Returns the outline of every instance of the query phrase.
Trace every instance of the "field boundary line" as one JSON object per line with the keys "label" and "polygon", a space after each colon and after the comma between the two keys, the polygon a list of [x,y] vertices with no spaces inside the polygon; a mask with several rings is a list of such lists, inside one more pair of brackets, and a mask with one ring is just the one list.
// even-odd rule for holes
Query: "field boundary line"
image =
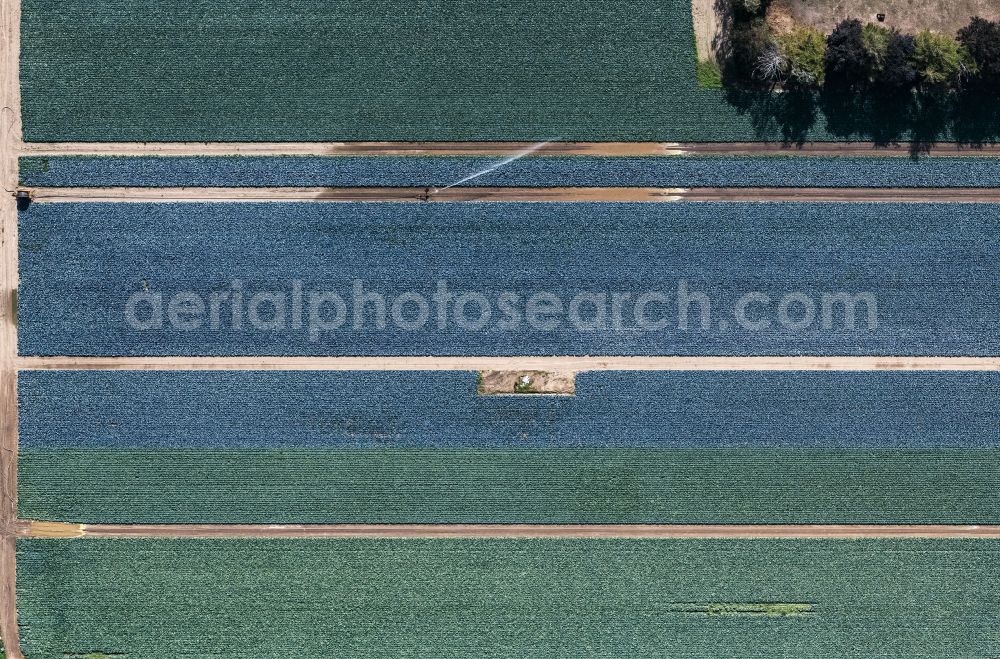
{"label": "field boundary line", "polygon": [[784,539],[943,538],[965,539],[982,538],[1000,538],[1000,525],[654,525],[550,525],[528,524],[498,525],[489,524],[283,525],[173,524],[154,525],[77,524],[25,521],[19,524],[19,538],[70,538],[79,537],[104,538],[374,538],[523,538],[546,539],[629,538],[644,539],[715,539],[738,538]]}
{"label": "field boundary line", "polygon": [[678,188],[632,187],[459,187],[437,190],[429,188],[399,187],[378,188],[366,187],[109,187],[100,188],[70,187],[63,188],[40,187],[29,190],[34,203],[120,202],[149,203],[184,202],[206,203],[217,202],[401,202],[405,203],[514,202],[623,202],[650,203],[691,202],[783,202],[806,203],[829,202],[862,203],[1000,203],[1000,188]]}
{"label": "field boundary line", "polygon": [[[466,156],[503,157],[538,145],[527,142],[359,142],[192,142],[104,143],[72,142],[50,143],[22,143],[20,150],[24,156],[258,156],[302,155],[311,156]],[[710,155],[730,156],[779,155],[822,156],[879,156],[912,157],[912,146],[905,142],[885,145],[872,142],[807,142],[801,145],[778,142],[683,143],[671,142],[563,142],[553,141],[538,148],[532,155],[551,156],[650,157],[657,156]],[[923,155],[947,157],[965,156],[970,157],[1000,157],[1000,144],[966,145],[954,143],[938,143]]]}
{"label": "field boundary line", "polygon": [[1000,357],[860,357],[842,356],[820,357],[731,357],[625,356],[587,357],[569,356],[537,357],[530,356],[414,357],[257,357],[90,357],[54,356],[50,357],[20,357],[17,362],[18,370],[290,370],[307,371],[386,370],[541,371],[573,373],[610,370],[746,371],[1000,371]]}

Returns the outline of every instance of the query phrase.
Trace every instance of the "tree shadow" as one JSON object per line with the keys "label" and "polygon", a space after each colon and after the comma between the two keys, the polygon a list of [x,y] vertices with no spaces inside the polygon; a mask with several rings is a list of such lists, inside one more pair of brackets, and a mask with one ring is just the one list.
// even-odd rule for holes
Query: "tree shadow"
{"label": "tree shadow", "polygon": [[844,89],[829,89],[820,95],[823,114],[826,120],[826,131],[838,139],[872,141],[877,147],[887,147],[908,140],[914,115],[914,96],[908,92],[895,94],[866,94]]}
{"label": "tree shadow", "polygon": [[1000,96],[996,91],[971,89],[961,95],[954,104],[953,117],[953,132],[955,140],[961,144],[974,148],[1000,143]]}
{"label": "tree shadow", "polygon": [[768,141],[780,138],[786,146],[802,146],[808,139],[811,131],[817,120],[817,99],[815,93],[805,90],[784,90],[736,88],[731,86],[726,88],[725,96],[728,103],[734,107],[738,113],[749,117],[757,140]]}
{"label": "tree shadow", "polygon": [[884,93],[850,90],[825,90],[821,92],[794,89],[779,91],[768,88],[752,88],[728,86],[725,91],[726,101],[742,115],[748,116],[757,139],[764,141],[781,140],[788,146],[801,146],[810,139],[818,122],[823,118],[826,133],[835,138],[850,141],[871,141],[877,148],[905,144],[914,158],[927,154],[940,141],[953,141],[973,148],[1000,143],[1000,106],[995,96],[984,92],[910,92]]}
{"label": "tree shadow", "polygon": [[730,56],[731,51],[728,36],[732,31],[734,24],[734,18],[731,0],[714,0],[713,6],[718,24],[717,32],[712,41],[711,48],[715,54],[716,60],[720,65],[728,61]]}

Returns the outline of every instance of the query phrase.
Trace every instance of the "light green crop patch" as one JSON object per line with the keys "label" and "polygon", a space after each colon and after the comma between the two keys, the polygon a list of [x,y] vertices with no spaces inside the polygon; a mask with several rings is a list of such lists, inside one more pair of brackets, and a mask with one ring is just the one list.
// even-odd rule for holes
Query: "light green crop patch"
{"label": "light green crop patch", "polygon": [[[21,175],[30,174],[38,174],[47,173],[50,168],[50,163],[48,158],[36,157],[23,157],[18,160],[19,166],[19,172]],[[20,182],[24,184],[23,177]]]}
{"label": "light green crop patch", "polygon": [[[993,540],[540,540],[516,539],[162,540],[85,540],[26,540],[17,542],[18,607],[24,653],[30,657],[74,656],[101,648],[134,657],[507,657],[514,656],[803,658],[848,657],[999,657],[1000,542]],[[262,635],[264,627],[281,633]]]}

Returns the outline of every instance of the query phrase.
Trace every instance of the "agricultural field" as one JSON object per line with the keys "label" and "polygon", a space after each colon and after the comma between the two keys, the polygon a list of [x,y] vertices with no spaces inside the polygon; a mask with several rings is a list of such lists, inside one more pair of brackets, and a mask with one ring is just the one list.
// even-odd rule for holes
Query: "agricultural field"
{"label": "agricultural field", "polygon": [[[795,22],[819,26],[874,7],[859,0],[779,0],[730,12],[725,0],[211,0],[0,0],[0,164],[11,196],[0,216],[0,659],[428,657],[929,658],[1000,657],[1000,192],[1000,116],[990,94],[993,26],[979,25],[963,53],[955,40],[927,51],[962,63],[946,76],[917,43],[857,25],[850,50],[818,33],[785,38]],[[953,30],[989,0],[885,0],[886,25]]]}
{"label": "agricultural field", "polygon": [[343,373],[23,372],[21,378],[20,517],[30,519],[99,523],[726,523],[738,524],[899,523],[983,524],[1000,522],[997,381],[994,373],[581,373],[575,397],[478,397],[473,373]]}
{"label": "agricultural field", "polygon": [[[1000,158],[940,157],[917,160],[895,157],[800,156],[738,157],[710,156],[629,157],[524,157],[461,185],[466,186],[515,186],[538,187],[581,186],[700,187],[852,187],[867,188],[976,187],[983,188],[1000,187]],[[300,186],[363,187],[441,187],[496,165],[497,158],[475,157],[354,157],[350,156],[218,157],[64,157],[29,157],[20,159],[20,184],[29,187],[176,186],[211,187]]]}
{"label": "agricultural field", "polygon": [[826,448],[859,449],[916,448],[1000,448],[1000,372],[957,372],[633,371],[579,373],[573,396],[491,396],[476,393],[477,373],[454,371],[225,371],[24,371],[19,376],[21,446],[23,450],[156,449],[203,449],[688,448]]}
{"label": "agricultural field", "polygon": [[755,138],[753,122],[726,104],[721,92],[697,87],[691,8],[689,0],[513,0],[498,3],[491,0],[373,0],[368,2],[301,0],[276,4],[262,0],[216,0],[210,3],[118,2],[114,0],[26,0],[22,1],[21,80],[25,141],[136,141],[535,140],[735,140]]}
{"label": "agricultural field", "polygon": [[[997,204],[742,203],[350,203],[36,203],[20,215],[19,347],[22,355],[882,355],[986,356],[1000,354],[1000,303],[994,288],[1000,274]],[[823,298],[862,295],[854,320],[819,313]],[[203,311],[190,325],[169,315],[169,303],[193,299]],[[431,304],[443,284],[450,294],[471,294],[459,314],[457,303]],[[781,324],[779,301],[797,297],[805,308]],[[542,294],[552,315],[529,313],[527,302]],[[384,296],[384,313],[360,303],[366,292]],[[573,298],[604,293],[606,299],[578,306],[575,319],[571,314]],[[632,295],[620,308],[621,326],[610,304],[614,291]],[[751,318],[739,317],[740,301],[759,293]],[[227,294],[232,303],[208,317],[211,297]],[[296,280],[302,285],[302,314],[294,314]],[[661,304],[638,306],[648,293],[668,298]],[[255,324],[242,300],[258,299]],[[710,304],[679,302],[697,292]],[[321,307],[327,292],[344,304]],[[406,301],[423,297],[427,313]]]}
{"label": "agricultural field", "polygon": [[19,460],[19,517],[76,523],[361,524],[422,523],[463,524],[1000,524],[1000,453],[995,449],[826,449],[792,448],[647,449],[620,448],[400,449],[150,449],[122,447],[99,449],[24,450]]}
{"label": "agricultural field", "polygon": [[18,542],[18,586],[22,642],[27,657],[74,656],[97,651],[113,656],[229,657],[518,656],[748,657],[980,657],[1000,653],[996,591],[1000,584],[1000,545],[995,541],[873,541],[386,540],[282,541],[231,540],[31,540]]}

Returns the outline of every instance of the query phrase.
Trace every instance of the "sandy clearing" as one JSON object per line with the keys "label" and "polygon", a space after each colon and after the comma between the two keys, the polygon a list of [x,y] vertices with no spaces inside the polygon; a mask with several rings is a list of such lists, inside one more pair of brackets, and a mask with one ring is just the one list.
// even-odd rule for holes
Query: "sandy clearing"
{"label": "sandy clearing", "polygon": [[[523,142],[438,142],[248,143],[67,143],[18,143],[20,154],[27,156],[272,156],[286,155],[307,156],[477,156],[503,158],[535,145]],[[578,142],[551,142],[534,152],[532,156],[587,156],[620,157],[702,155],[759,155],[778,154],[812,156],[887,156],[912,157],[910,144],[879,145],[871,142],[807,142],[801,145],[778,142],[758,143],[750,142],[726,143]],[[969,146],[940,142],[929,149],[929,156],[1000,156],[1000,144]]]}
{"label": "sandy clearing", "polygon": [[337,370],[445,370],[490,371],[530,370],[573,373],[609,370],[688,370],[861,371],[915,371],[919,370],[1000,371],[1000,357],[858,357],[844,356],[822,357],[732,357],[622,356],[618,357],[562,356],[540,357],[523,356],[503,357],[184,357],[86,357],[54,356],[50,357],[21,357],[18,361],[19,370]]}
{"label": "sandy clearing", "polygon": [[[64,524],[65,537],[120,538],[146,537],[151,538],[536,538],[540,539],[597,538],[719,539],[728,538],[795,539],[923,538],[1000,538],[1000,526],[952,525],[518,525],[231,525],[106,525],[98,524],[86,525]],[[52,537],[52,523],[27,522],[21,525],[19,537]]]}
{"label": "sandy clearing", "polygon": [[512,187],[452,188],[438,191],[422,188],[318,188],[295,187],[275,188],[203,188],[185,187],[163,188],[109,187],[105,188],[35,188],[30,191],[35,203],[106,202],[158,203],[163,202],[275,202],[308,201],[344,203],[385,201],[417,203],[496,202],[624,202],[647,203],[702,202],[796,202],[919,203],[1000,203],[1000,189],[988,188],[662,188],[636,187],[575,187],[529,188]]}
{"label": "sandy clearing", "polygon": [[774,3],[797,23],[814,26],[825,32],[830,32],[840,21],[854,17],[864,22],[877,23],[877,13],[885,14],[885,26],[898,29],[905,33],[914,33],[924,29],[953,34],[969,23],[971,18],[978,15],[989,20],[1000,20],[1000,4],[995,0],[880,0],[876,2],[869,0],[778,0]]}

